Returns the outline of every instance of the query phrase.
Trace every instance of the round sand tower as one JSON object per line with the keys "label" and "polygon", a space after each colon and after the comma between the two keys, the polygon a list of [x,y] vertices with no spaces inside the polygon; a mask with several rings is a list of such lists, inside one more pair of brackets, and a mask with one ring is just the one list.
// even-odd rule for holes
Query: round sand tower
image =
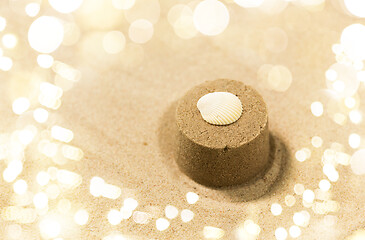
{"label": "round sand tower", "polygon": [[[178,130],[178,141],[176,161],[180,169],[189,177],[199,183],[211,187],[225,187],[244,184],[267,169],[269,164],[269,157],[270,149],[267,108],[263,99],[257,91],[241,82],[232,80],[220,79],[219,80],[209,81],[195,87],[189,91],[179,100],[176,111],[176,122]],[[233,119],[232,123],[225,125],[219,125],[210,123],[203,119],[202,113],[198,108],[197,103],[203,96],[215,92],[226,92],[237,96],[242,104],[242,110],[239,116]]]}

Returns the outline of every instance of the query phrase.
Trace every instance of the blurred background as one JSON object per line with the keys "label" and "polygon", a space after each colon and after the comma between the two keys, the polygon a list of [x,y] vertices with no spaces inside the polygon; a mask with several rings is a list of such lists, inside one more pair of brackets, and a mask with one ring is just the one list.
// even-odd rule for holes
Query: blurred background
{"label": "blurred background", "polygon": [[[365,93],[365,0],[182,0],[176,1],[152,0],[0,0],[0,173],[0,239],[98,239],[111,240],[134,239],[354,239],[365,239],[365,191],[365,130],[363,121]],[[259,90],[269,106],[271,129],[281,135],[288,148],[290,159],[284,179],[272,195],[245,205],[215,202],[191,187],[182,186],[162,162],[156,130],[166,109],[189,89],[199,83],[217,78],[229,78],[244,81]]]}

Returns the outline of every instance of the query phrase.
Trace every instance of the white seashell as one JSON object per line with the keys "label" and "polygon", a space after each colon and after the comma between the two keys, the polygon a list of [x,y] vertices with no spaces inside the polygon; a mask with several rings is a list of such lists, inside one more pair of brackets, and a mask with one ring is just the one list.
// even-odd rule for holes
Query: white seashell
{"label": "white seashell", "polygon": [[212,92],[214,93],[209,93],[203,96],[199,99],[197,103],[197,107],[201,114],[203,119],[209,123],[215,125],[227,125],[235,122],[239,119],[242,114],[242,104],[239,98],[233,94],[228,92]]}

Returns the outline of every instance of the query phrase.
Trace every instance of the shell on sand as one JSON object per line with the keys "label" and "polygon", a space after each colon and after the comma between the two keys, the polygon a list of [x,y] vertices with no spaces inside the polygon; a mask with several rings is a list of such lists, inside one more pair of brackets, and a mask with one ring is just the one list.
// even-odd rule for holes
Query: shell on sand
{"label": "shell on sand", "polygon": [[231,93],[227,92],[212,92],[214,93],[209,93],[203,96],[199,99],[197,103],[197,107],[201,114],[203,119],[207,122],[214,125],[227,125],[235,122],[239,119],[242,114],[242,104],[239,98],[235,95]]}

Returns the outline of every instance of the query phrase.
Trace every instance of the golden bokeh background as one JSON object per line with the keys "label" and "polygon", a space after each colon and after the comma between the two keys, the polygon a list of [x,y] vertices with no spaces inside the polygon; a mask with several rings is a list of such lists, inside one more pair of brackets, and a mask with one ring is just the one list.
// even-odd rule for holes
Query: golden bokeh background
{"label": "golden bokeh background", "polygon": [[[365,94],[365,2],[360,0],[190,0],[169,1],[158,0],[2,0],[0,5],[0,171],[3,175],[0,179],[0,239],[54,239],[95,239],[112,240],[135,239],[322,239],[339,239],[356,240],[365,239],[365,191],[365,130],[363,122]],[[199,83],[217,78],[229,78],[239,80],[253,86],[262,94],[268,105],[271,129],[285,142],[289,155],[283,175],[276,187],[264,197],[250,202],[222,202],[210,197],[208,190],[193,184],[171,166],[172,157],[165,154],[158,134],[165,112],[187,90]]]}

